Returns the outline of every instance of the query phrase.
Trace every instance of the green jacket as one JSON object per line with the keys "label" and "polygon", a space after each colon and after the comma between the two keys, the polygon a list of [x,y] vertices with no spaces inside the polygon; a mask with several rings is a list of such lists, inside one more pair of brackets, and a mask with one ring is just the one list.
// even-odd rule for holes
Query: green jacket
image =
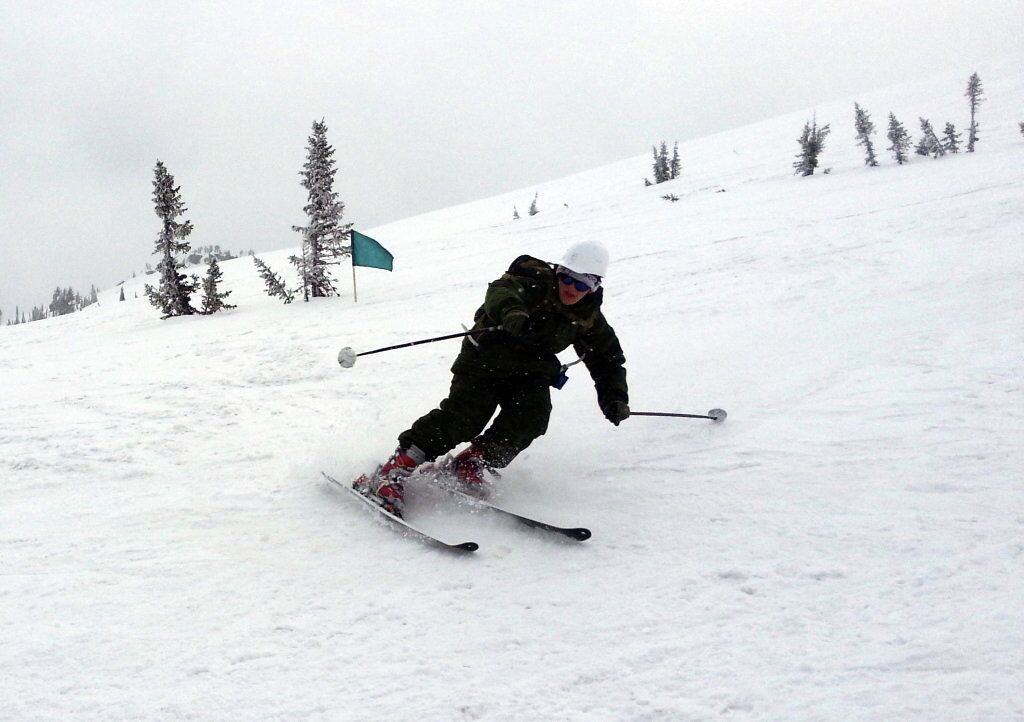
{"label": "green jacket", "polygon": [[552,265],[524,254],[516,259],[502,277],[489,285],[484,302],[475,315],[475,329],[498,326],[509,311],[520,310],[529,313],[529,330],[525,336],[516,339],[503,331],[487,332],[476,337],[477,345],[466,339],[452,369],[454,373],[475,376],[500,376],[538,375],[552,381],[560,374],[561,366],[556,354],[572,345],[588,369],[595,384],[601,407],[612,401],[628,402],[624,354],[614,331],[601,312],[603,288],[588,294],[573,306],[564,306],[559,299],[556,273]]}

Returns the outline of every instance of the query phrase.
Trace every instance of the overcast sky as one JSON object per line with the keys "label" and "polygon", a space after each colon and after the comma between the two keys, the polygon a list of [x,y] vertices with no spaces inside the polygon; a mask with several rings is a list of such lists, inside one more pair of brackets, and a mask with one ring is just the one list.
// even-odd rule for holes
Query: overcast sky
{"label": "overcast sky", "polygon": [[0,308],[8,319],[16,306],[47,305],[55,286],[108,287],[150,263],[158,226],[151,199],[154,161],[161,159],[176,179],[194,225],[193,244],[262,251],[297,245],[305,196],[298,177],[313,119],[325,118],[338,165],[336,188],[346,205],[346,219],[362,228],[541,182],[644,153],[658,140],[680,141],[948,69],[968,75],[977,61],[1021,52],[1024,33],[1024,0],[865,0],[813,3],[802,0],[573,1],[339,0],[332,2],[228,1],[215,3],[0,0]]}

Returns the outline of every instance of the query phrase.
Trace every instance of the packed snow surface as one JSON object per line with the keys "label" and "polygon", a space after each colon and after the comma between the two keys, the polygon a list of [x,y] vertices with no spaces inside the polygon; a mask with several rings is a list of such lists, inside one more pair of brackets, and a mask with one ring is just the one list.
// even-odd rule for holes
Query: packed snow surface
{"label": "packed snow surface", "polygon": [[[967,126],[964,76],[886,90],[682,144],[682,178],[647,189],[648,155],[502,196],[364,230],[396,254],[394,273],[359,268],[356,304],[347,265],[337,269],[340,297],[287,305],[266,296],[249,258],[221,264],[236,311],[162,321],[142,295],[142,277],[101,293],[100,304],[77,314],[0,331],[0,720],[152,719],[235,720],[999,720],[1024,719],[1024,394],[1024,137],[1024,82],[1017,64],[979,68],[986,90],[977,152],[895,166],[883,135],[890,110],[918,137],[918,115]],[[477,554],[455,556],[404,536],[319,475],[350,479],[387,457],[398,433],[445,396],[456,340],[362,357],[348,370],[336,363],[341,346],[365,350],[458,331],[470,321],[488,283],[522,252],[552,260],[579,239],[599,239],[612,250],[604,307],[627,352],[632,409],[692,413],[725,407],[727,422],[635,417],[614,428],[601,415],[582,365],[555,397],[550,429],[495,482],[503,505],[564,525],[591,527],[594,537],[579,545],[462,505],[430,487],[411,486],[409,516],[448,539],[480,542]],[[812,115],[833,127],[821,163],[832,172],[799,179],[791,173],[797,135]],[[880,168],[866,168],[853,138],[853,99],[873,114]],[[276,271],[290,275],[285,249],[262,256]],[[541,213],[524,214],[536,192]],[[341,156],[338,191],[348,184]]]}

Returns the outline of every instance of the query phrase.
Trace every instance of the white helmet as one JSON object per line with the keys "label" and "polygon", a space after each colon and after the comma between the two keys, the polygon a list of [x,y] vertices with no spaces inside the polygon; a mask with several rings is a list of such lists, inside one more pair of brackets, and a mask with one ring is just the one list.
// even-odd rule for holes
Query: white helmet
{"label": "white helmet", "polygon": [[606,275],[609,261],[609,252],[603,244],[595,241],[582,241],[571,246],[567,249],[559,265],[578,274],[588,274],[602,278]]}

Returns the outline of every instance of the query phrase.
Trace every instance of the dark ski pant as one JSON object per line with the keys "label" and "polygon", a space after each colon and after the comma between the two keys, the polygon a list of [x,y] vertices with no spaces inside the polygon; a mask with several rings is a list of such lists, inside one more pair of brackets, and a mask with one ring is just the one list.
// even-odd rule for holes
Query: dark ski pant
{"label": "dark ski pant", "polygon": [[[398,437],[403,449],[415,444],[431,459],[443,455],[463,442],[470,441],[481,450],[483,461],[493,468],[504,468],[537,438],[546,432],[551,411],[550,386],[547,378],[535,375],[511,377],[477,376],[454,374],[448,397],[440,402],[439,407],[420,418]],[[500,406],[500,411],[488,429],[484,430],[494,413]]]}

